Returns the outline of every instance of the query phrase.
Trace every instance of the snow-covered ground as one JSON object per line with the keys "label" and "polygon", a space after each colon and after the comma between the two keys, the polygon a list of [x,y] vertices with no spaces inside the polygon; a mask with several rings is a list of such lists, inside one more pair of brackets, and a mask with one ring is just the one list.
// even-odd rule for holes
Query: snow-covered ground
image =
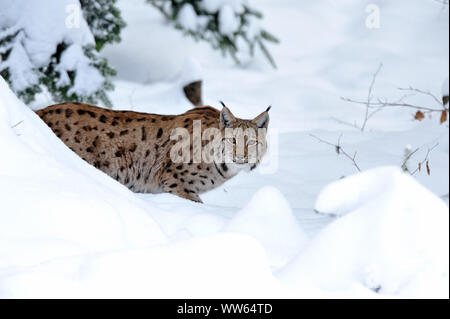
{"label": "snow-covered ground", "polygon": [[[439,116],[419,122],[412,120],[414,111],[409,109],[387,109],[375,114],[364,133],[339,121],[362,123],[365,107],[341,101],[341,96],[364,100],[374,72],[383,63],[372,95],[393,100],[401,96],[396,88],[413,86],[440,95],[443,81],[448,77],[449,60],[448,43],[449,11],[434,0],[375,1],[380,7],[380,29],[366,27],[366,4],[360,1],[335,1],[261,0],[253,2],[265,13],[264,26],[281,39],[281,44],[270,47],[279,68],[274,71],[261,55],[241,69],[206,45],[186,38],[165,23],[160,14],[142,0],[118,0],[127,24],[121,43],[105,49],[104,53],[118,70],[116,89],[111,95],[115,108],[171,114],[181,113],[191,107],[182,95],[181,86],[190,80],[204,79],[205,102],[218,108],[218,100],[224,100],[236,116],[252,118],[271,104],[270,169],[238,176],[222,187],[202,196],[204,206],[167,195],[136,195],[72,154],[31,111],[17,100],[0,78],[0,224],[0,297],[381,297],[449,297],[449,208],[449,142],[448,123],[439,124]],[[408,162],[412,171],[425,157],[428,149],[439,143],[429,155],[430,175],[423,170],[412,177],[400,170],[406,147],[421,148]],[[358,174],[350,160],[310,135],[335,143],[342,134],[342,147],[350,154],[357,152],[356,162],[363,172]],[[416,103],[430,103],[426,96],[417,95],[410,98]],[[31,107],[38,108],[50,103],[44,95]]]}

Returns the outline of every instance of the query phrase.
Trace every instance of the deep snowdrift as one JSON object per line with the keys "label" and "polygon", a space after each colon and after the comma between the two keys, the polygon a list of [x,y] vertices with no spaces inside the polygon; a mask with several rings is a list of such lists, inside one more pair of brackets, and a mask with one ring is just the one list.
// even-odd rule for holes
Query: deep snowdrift
{"label": "deep snowdrift", "polygon": [[282,273],[282,277],[290,284],[299,287],[303,280],[312,281],[329,289],[342,289],[350,286],[357,282],[381,294],[415,297],[445,296],[449,292],[449,211],[445,203],[398,168],[376,168],[328,185],[319,195],[316,205],[317,212],[344,215],[326,228],[315,238],[301,255]]}
{"label": "deep snowdrift", "polygon": [[[0,160],[0,297],[303,297],[358,296],[377,297],[376,291],[384,296],[430,297],[448,297],[448,208],[442,201],[411,178],[393,168],[382,168],[349,177],[326,188],[319,197],[316,208],[323,213],[345,214],[308,241],[283,195],[273,187],[264,188],[253,197],[247,206],[233,216],[217,207],[187,203],[181,200],[171,202],[170,210],[160,210],[153,202],[156,196],[136,196],[107,176],[85,163],[63,145],[33,112],[16,99],[4,81],[0,78],[0,148],[4,151]],[[190,210],[183,219],[176,218]],[[277,277],[271,272],[277,268]]]}
{"label": "deep snowdrift", "polygon": [[0,181],[1,206],[0,213],[0,297],[39,297],[128,296],[141,297],[234,296],[236,287],[243,296],[266,295],[275,283],[263,250],[259,244],[248,236],[236,235],[225,235],[201,240],[166,246],[161,244],[170,244],[165,233],[152,217],[162,213],[151,205],[147,205],[124,187],[80,159],[67,148],[35,114],[18,100],[0,77],[0,147],[6,151],[1,158]]}
{"label": "deep snowdrift", "polygon": [[112,183],[110,178],[81,160],[65,146],[33,112],[20,102],[16,98],[2,78],[0,78],[0,141],[2,152],[0,175],[1,212],[2,220],[0,224],[1,244],[0,264],[27,266],[53,258],[57,252],[59,256],[70,256],[77,254],[128,247],[130,245],[143,245],[166,242],[165,236],[159,227],[149,216],[137,199],[128,190],[117,183]]}

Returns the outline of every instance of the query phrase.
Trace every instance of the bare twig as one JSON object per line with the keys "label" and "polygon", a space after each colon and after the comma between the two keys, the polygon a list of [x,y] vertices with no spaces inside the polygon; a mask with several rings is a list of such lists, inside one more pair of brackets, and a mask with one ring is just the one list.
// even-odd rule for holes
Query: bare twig
{"label": "bare twig", "polygon": [[163,5],[157,3],[158,0],[147,0],[150,4],[162,13],[166,19],[170,20],[170,15],[164,10]]}
{"label": "bare twig", "polygon": [[349,123],[351,122],[344,121],[335,117],[331,117],[331,121],[332,120],[340,124],[348,126],[360,130],[360,128],[357,124],[356,121],[353,123]]}
{"label": "bare twig", "polygon": [[13,128],[14,128],[18,126],[22,123],[23,123],[23,120],[17,123],[10,127]]}
{"label": "bare twig", "polygon": [[[449,111],[448,104],[443,103],[438,97],[429,91],[418,89],[411,86],[407,88],[397,88],[400,92],[407,92],[397,100],[393,101],[379,98],[373,100],[372,95],[376,79],[383,65],[381,63],[377,70],[373,75],[371,85],[370,83],[367,100],[356,100],[344,97],[340,97],[343,101],[366,106],[365,107],[365,115],[361,127],[359,127],[350,123],[342,121],[338,121],[339,123],[358,128],[362,131],[364,131],[368,122],[375,114],[388,107],[401,107],[413,109],[417,111],[415,119],[422,120],[424,116],[426,114],[436,113],[441,114],[441,123],[443,123],[447,117],[445,113]],[[428,97],[434,105],[428,105],[426,106],[409,103],[406,99],[414,96],[418,94]]]}
{"label": "bare twig", "polygon": [[372,116],[380,110],[380,109],[370,112],[370,106],[372,98],[372,94],[373,90],[377,77],[381,70],[383,66],[381,62],[377,70],[374,74],[372,78],[372,81],[369,87],[368,95],[367,100],[365,116],[363,123],[361,127],[361,131],[364,131],[368,121]]}
{"label": "bare twig", "polygon": [[373,99],[372,94],[375,86],[376,80],[383,66],[381,62],[376,71],[373,75],[368,91],[367,100],[362,102],[349,99],[350,98],[341,97],[342,100],[348,102],[365,105],[365,116],[360,127],[356,122],[353,124],[343,121],[336,119],[335,120],[342,124],[353,127],[357,128],[359,130],[364,131],[370,118],[371,118],[382,109],[382,105],[381,105],[373,110],[372,111],[374,103],[372,101]]}
{"label": "bare twig", "polygon": [[441,113],[444,111],[448,111],[448,106],[444,105],[438,98],[429,91],[425,91],[411,87],[407,88],[400,88],[397,90],[404,91],[408,91],[418,93],[429,97],[437,104],[435,107],[431,106],[423,106],[409,103],[404,100],[414,95],[415,94],[406,94],[397,100],[393,101],[378,98],[375,102],[370,102],[370,105],[365,101],[361,101],[355,100],[348,98],[342,98],[344,101],[357,104],[365,105],[369,108],[375,109],[372,114],[372,115],[384,108],[389,107],[404,107],[414,109],[422,112],[426,114],[435,113]]}
{"label": "bare twig", "polygon": [[435,145],[430,148],[428,148],[426,155],[422,161],[420,162],[419,163],[417,168],[412,172],[411,171],[411,175],[414,175],[421,170],[424,164],[426,165],[426,167],[428,175],[430,175],[429,160],[429,156],[432,151],[440,144],[438,143],[435,144]]}
{"label": "bare twig", "polygon": [[357,152],[355,152],[353,156],[349,155],[343,148],[341,145],[341,140],[343,136],[343,134],[340,135],[337,144],[332,143],[324,140],[312,134],[310,134],[310,136],[316,139],[320,142],[331,146],[335,148],[337,154],[339,155],[341,154],[348,158],[352,163],[355,168],[360,172],[361,170],[359,166],[356,161]]}
{"label": "bare twig", "polygon": [[421,149],[419,148],[418,148],[413,151],[411,151],[408,147],[405,152],[406,153],[405,156],[404,160],[401,166],[402,170],[405,172],[409,172],[408,163],[408,162],[414,154],[415,154]]}
{"label": "bare twig", "polygon": [[414,88],[410,86],[409,88],[400,88],[397,90],[404,91],[408,91],[417,93],[429,96],[430,97],[440,106],[442,105],[442,101],[436,96],[429,91],[425,91],[418,89]]}
{"label": "bare twig", "polygon": [[445,6],[448,6],[449,4],[449,0],[434,0],[434,1],[439,3]]}
{"label": "bare twig", "polygon": [[417,168],[413,171],[411,172],[408,167],[408,162],[412,157],[414,155],[421,149],[419,148],[418,148],[413,151],[408,150],[410,149],[406,149],[405,159],[404,160],[401,167],[404,172],[407,172],[413,175],[422,170],[424,164],[426,164],[427,173],[430,174],[429,160],[429,156],[432,151],[440,144],[436,143],[433,147],[429,148],[428,149],[425,157],[422,161],[417,164]]}

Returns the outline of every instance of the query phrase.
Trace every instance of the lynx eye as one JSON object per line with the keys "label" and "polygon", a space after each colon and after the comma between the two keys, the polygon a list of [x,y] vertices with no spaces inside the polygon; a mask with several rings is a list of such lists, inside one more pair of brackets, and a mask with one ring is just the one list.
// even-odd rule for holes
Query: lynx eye
{"label": "lynx eye", "polygon": [[253,146],[257,144],[257,140],[249,140],[247,143],[248,146]]}

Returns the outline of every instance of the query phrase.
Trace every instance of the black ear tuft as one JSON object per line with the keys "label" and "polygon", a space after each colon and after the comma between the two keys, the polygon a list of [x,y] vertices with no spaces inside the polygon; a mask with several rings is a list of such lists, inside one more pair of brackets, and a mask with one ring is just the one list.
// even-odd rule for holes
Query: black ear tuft
{"label": "black ear tuft", "polygon": [[256,124],[258,128],[268,128],[269,120],[269,115],[266,110],[265,112],[262,113],[254,119],[251,121]]}
{"label": "black ear tuft", "polygon": [[226,107],[225,103],[223,101],[219,101],[223,107]]}
{"label": "black ear tuft", "polygon": [[265,112],[271,111],[269,110],[273,107],[270,105]]}
{"label": "black ear tuft", "polygon": [[232,124],[231,123],[235,121],[235,117],[234,116],[225,104],[221,112],[220,113],[220,124],[222,128],[224,127],[228,127]]}

